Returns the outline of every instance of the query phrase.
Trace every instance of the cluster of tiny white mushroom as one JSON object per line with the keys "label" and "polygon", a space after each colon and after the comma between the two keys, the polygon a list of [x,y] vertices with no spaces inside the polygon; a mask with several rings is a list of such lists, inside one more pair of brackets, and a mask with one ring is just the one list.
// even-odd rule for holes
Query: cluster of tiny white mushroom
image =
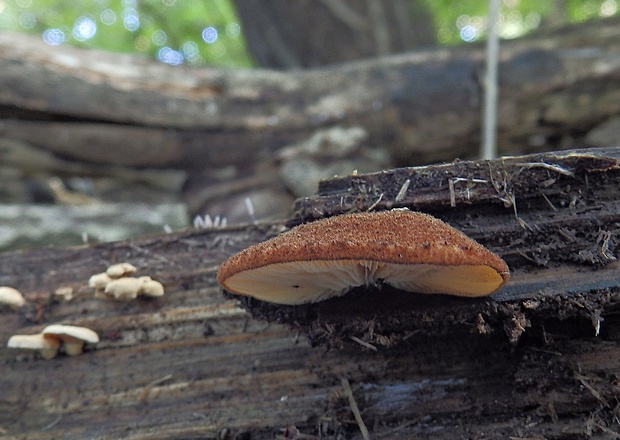
{"label": "cluster of tiny white mushroom", "polygon": [[[75,356],[83,352],[84,343],[94,344],[100,341],[97,333],[90,329],[83,327],[59,324],[53,324],[45,327],[40,334],[12,335],[7,344],[7,348],[13,348],[38,351],[43,359],[53,359],[60,350],[70,356]],[[148,276],[131,277],[137,270],[134,266],[128,263],[120,263],[108,267],[106,271],[92,276],[89,280],[89,286],[95,289],[95,294],[107,298],[123,301],[135,299],[139,295],[151,297],[161,297],[165,292],[162,284],[153,280]],[[21,307],[27,303],[19,291],[11,287],[4,286],[0,288],[0,304],[15,308]],[[69,287],[64,287],[56,290],[54,294],[68,301],[73,298],[73,289]]]}
{"label": "cluster of tiny white mushroom", "polygon": [[41,355],[44,359],[51,359],[55,357],[61,349],[69,356],[76,356],[83,352],[84,343],[95,344],[100,341],[98,334],[92,330],[84,327],[58,324],[46,326],[41,333],[32,335],[13,335],[9,340],[7,344],[7,348],[14,348],[39,351]]}
{"label": "cluster of tiny white mushroom", "polygon": [[[96,344],[99,340],[97,333],[85,327],[57,324],[53,324],[44,328],[42,332],[38,334],[14,335],[8,340],[7,347],[21,349],[38,351],[44,359],[51,359],[55,357],[61,349],[68,355],[75,356],[83,352],[84,343]],[[19,291],[11,287],[5,286],[0,286],[0,305],[5,305],[15,309],[19,308],[25,305],[26,301]]]}
{"label": "cluster of tiny white mushroom", "polygon": [[212,219],[207,213],[204,218],[199,215],[196,216],[193,221],[194,227],[197,229],[213,229],[222,228],[226,227],[227,223],[227,218],[222,216],[217,215]]}
{"label": "cluster of tiny white mushroom", "polygon": [[162,284],[157,281],[153,280],[149,276],[131,277],[137,270],[132,264],[126,262],[113,265],[107,268],[106,272],[96,274],[90,277],[89,282],[89,287],[95,289],[95,295],[99,297],[121,301],[128,301],[136,299],[139,296],[156,297],[160,297],[164,295],[164,288]]}

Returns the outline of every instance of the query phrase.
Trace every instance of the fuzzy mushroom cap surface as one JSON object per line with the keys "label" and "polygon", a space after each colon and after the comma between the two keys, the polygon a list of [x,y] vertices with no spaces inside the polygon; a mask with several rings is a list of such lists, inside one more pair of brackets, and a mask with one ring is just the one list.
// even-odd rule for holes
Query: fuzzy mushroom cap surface
{"label": "fuzzy mushroom cap surface", "polygon": [[299,304],[318,301],[343,294],[355,286],[385,283],[400,289],[422,293],[439,293],[469,297],[486,296],[500,289],[509,279],[509,270],[505,262],[498,256],[444,222],[426,214],[400,209],[380,212],[346,214],[298,226],[272,239],[250,247],[233,256],[222,264],[217,276],[218,283],[230,292],[280,304]]}

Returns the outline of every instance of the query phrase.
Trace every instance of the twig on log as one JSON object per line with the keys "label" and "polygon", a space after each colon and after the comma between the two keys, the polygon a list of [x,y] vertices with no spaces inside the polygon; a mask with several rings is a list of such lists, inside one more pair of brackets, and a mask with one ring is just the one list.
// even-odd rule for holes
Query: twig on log
{"label": "twig on log", "polygon": [[352,412],[358,425],[364,440],[370,440],[370,436],[367,428],[362,418],[351,388],[349,381],[345,378],[341,378],[341,383],[344,390],[347,398]]}

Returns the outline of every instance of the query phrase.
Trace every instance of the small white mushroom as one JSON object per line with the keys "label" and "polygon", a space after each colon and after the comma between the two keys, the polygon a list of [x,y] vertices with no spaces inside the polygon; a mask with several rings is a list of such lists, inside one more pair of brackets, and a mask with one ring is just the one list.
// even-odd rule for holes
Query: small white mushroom
{"label": "small white mushroom", "polygon": [[91,276],[89,280],[89,287],[93,288],[98,291],[104,291],[108,283],[112,280],[109,275],[105,272],[102,273],[99,273]]}
{"label": "small white mushroom", "polygon": [[153,280],[148,276],[144,276],[139,278],[139,279],[142,284],[139,294],[150,297],[160,297],[164,295],[164,287],[160,282]]}
{"label": "small white mushroom", "polygon": [[93,344],[99,342],[98,334],[92,330],[84,327],[58,324],[53,324],[42,330],[42,335],[48,338],[57,338],[57,340],[62,341],[64,346],[64,350],[67,355],[74,356],[78,355],[82,353],[84,344],[89,343]]}
{"label": "small white mushroom", "polygon": [[13,335],[9,340],[7,344],[7,348],[14,348],[39,351],[41,355],[44,359],[51,359],[55,357],[61,344],[59,339],[53,338],[49,338],[41,334],[37,334],[33,335]]}
{"label": "small white mushroom", "polygon": [[73,288],[70,286],[64,286],[58,288],[54,291],[54,295],[59,298],[65,301],[71,301],[73,298]]}
{"label": "small white mushroom", "polygon": [[129,263],[126,262],[122,263],[116,264],[107,268],[106,272],[109,277],[116,279],[134,274],[138,270],[134,266]]}
{"label": "small white mushroom", "polygon": [[114,297],[114,299],[122,301],[127,301],[135,299],[142,288],[143,282],[136,278],[130,277],[121,278],[112,280],[108,283],[105,289],[106,294]]}
{"label": "small white mushroom", "polygon": [[11,287],[6,286],[2,286],[0,289],[0,304],[5,304],[12,307],[17,308],[22,307],[26,302],[20,292],[15,289]]}

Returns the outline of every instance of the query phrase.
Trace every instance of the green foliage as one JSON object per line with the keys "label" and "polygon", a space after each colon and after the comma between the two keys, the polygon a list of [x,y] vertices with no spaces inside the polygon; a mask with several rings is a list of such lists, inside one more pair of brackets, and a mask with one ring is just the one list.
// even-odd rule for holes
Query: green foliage
{"label": "green foliage", "polygon": [[[242,67],[251,65],[251,60],[247,52],[240,25],[230,0],[96,0],[92,1],[68,0],[6,0],[6,4],[0,0],[0,28],[22,31],[40,35],[51,44],[67,43],[81,47],[99,48],[112,51],[144,53],[171,64],[186,63]],[[202,37],[205,31],[207,40]]]}
{"label": "green foliage", "polygon": [[[566,0],[562,2],[555,0],[500,0],[501,6],[499,28],[499,33],[502,38],[515,38],[523,35],[549,23],[556,25],[584,21],[590,19],[618,15],[618,0]],[[435,23],[438,34],[438,41],[442,44],[458,44],[464,41],[476,41],[485,36],[486,16],[489,0],[466,0],[462,1],[444,0],[422,0],[435,18]]]}
{"label": "green foliage", "polygon": [[[171,64],[187,63],[229,67],[247,67],[253,64],[247,52],[240,25],[231,0],[95,0],[91,1],[69,0],[0,0],[0,29],[10,29],[40,35],[50,44],[70,44],[82,47],[91,47],[120,52],[143,53]],[[504,38],[515,38],[549,23],[556,25],[618,14],[618,0],[502,0],[499,34]],[[476,41],[484,37],[488,0],[411,0],[424,2],[434,16],[440,44],[457,44],[466,41]]]}

